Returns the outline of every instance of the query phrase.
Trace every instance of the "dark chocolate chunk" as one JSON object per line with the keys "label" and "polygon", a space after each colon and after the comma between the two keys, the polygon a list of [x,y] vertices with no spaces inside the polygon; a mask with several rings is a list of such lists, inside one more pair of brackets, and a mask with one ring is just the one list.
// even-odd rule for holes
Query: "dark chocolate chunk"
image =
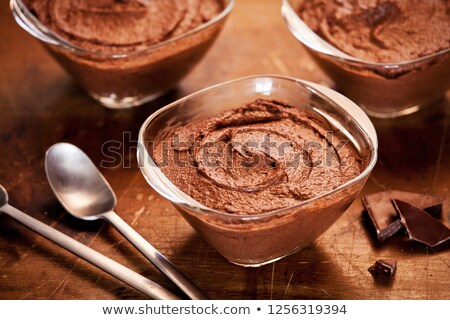
{"label": "dark chocolate chunk", "polygon": [[396,264],[397,266],[396,260],[390,259],[385,259],[381,260],[382,259],[375,261],[375,264],[368,268],[368,270],[374,278],[376,280],[386,281],[390,279],[393,275],[396,269]]}
{"label": "dark chocolate chunk", "polygon": [[449,240],[450,238],[450,229],[448,228],[438,220],[429,215],[427,212],[409,203],[394,198],[393,203],[395,208],[400,217],[401,222],[405,227],[409,235],[410,239],[423,243],[431,247],[437,246]]}
{"label": "dark chocolate chunk", "polygon": [[439,217],[442,210],[442,204],[443,200],[440,198],[428,195],[408,192],[395,190],[388,190],[364,196],[362,198],[364,204],[376,230],[378,239],[381,242],[393,235],[402,228],[399,218],[391,202],[391,199],[397,199],[405,201],[425,210],[430,214],[436,217]]}

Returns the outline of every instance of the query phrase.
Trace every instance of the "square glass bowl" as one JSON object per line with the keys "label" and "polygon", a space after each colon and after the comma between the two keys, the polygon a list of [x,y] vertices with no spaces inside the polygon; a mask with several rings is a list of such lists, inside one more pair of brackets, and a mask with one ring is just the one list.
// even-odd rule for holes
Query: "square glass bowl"
{"label": "square glass bowl", "polygon": [[183,34],[140,50],[124,53],[116,53],[94,52],[78,47],[63,39],[43,25],[28,9],[21,0],[10,0],[10,8],[17,23],[25,30],[41,42],[68,73],[95,99],[105,106],[112,108],[126,108],[136,106],[155,99],[175,87],[179,82],[201,59],[211,46],[223,27],[226,19],[233,7],[234,0],[224,0],[224,10],[212,19],[205,23]]}
{"label": "square glass bowl", "polygon": [[[355,199],[365,183],[376,162],[378,141],[374,127],[365,113],[349,99],[330,89],[311,83],[291,78],[276,76],[254,76],[217,85],[197,92],[179,100],[155,112],[144,122],[139,133],[138,152],[138,162],[144,176],[152,188],[171,202],[186,220],[211,246],[232,263],[244,266],[258,266],[272,262],[295,252],[311,243],[337,221]],[[162,172],[154,162],[152,156],[154,142],[160,140],[167,130],[190,122],[208,118],[251,102],[258,98],[274,99],[301,109],[307,109],[333,129],[338,131],[351,142],[363,160],[364,168],[360,175],[331,191],[306,201],[298,205],[266,213],[253,215],[232,214],[208,208],[190,197],[175,186]]]}
{"label": "square glass bowl", "polygon": [[312,30],[308,26],[298,15],[296,11],[304,0],[283,0],[281,12],[290,31],[302,44],[308,51],[317,63],[335,82],[337,89],[363,108],[369,115],[381,118],[389,118],[409,114],[442,98],[450,87],[450,48],[415,60],[393,63],[378,63],[362,60],[351,56],[339,50],[323,39]]}

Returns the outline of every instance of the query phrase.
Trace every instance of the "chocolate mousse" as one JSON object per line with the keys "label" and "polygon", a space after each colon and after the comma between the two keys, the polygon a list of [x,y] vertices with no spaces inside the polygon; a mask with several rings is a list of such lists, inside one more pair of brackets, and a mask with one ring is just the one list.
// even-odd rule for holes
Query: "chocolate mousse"
{"label": "chocolate mousse", "polygon": [[[65,1],[47,0],[24,0],[29,12],[25,12],[32,29],[39,29],[49,40],[44,41],[50,51],[61,64],[86,90],[93,97],[108,107],[119,108],[135,106],[154,99],[175,87],[178,83],[206,53],[222,29],[227,14],[219,15],[230,7],[232,2],[225,0],[127,0],[101,0],[96,1],[78,0]],[[44,27],[38,25],[36,18]]]}
{"label": "chocolate mousse", "polygon": [[53,0],[26,0],[25,2],[36,17],[48,28],[59,36],[72,44],[90,51],[103,52],[126,52],[135,51],[166,40],[187,32],[212,19],[224,9],[224,3],[220,0],[188,0],[184,1],[172,0],[98,0],[94,1],[82,0],[61,1]]}
{"label": "chocolate mousse", "polygon": [[166,176],[181,190],[207,207],[223,212],[241,214],[259,214],[296,205],[337,188],[360,174],[363,168],[362,161],[351,143],[338,133],[333,132],[331,126],[309,111],[296,108],[278,101],[259,99],[243,106],[207,119],[185,124],[161,133],[161,141],[155,141],[153,156],[154,161]]}
{"label": "chocolate mousse", "polygon": [[446,0],[433,0],[427,1],[417,0],[309,0],[302,1],[298,9],[299,15],[308,26],[325,40],[347,54],[367,61],[388,63],[413,60],[450,48],[450,2]]}

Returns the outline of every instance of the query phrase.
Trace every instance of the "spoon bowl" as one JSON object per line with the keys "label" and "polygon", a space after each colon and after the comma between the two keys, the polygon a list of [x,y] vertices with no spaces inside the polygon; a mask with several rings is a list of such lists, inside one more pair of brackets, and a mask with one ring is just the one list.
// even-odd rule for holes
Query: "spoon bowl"
{"label": "spoon bowl", "polygon": [[109,184],[87,155],[74,145],[67,143],[58,143],[50,148],[47,152],[45,162],[45,167],[48,179],[53,190],[56,196],[62,205],[69,213],[78,218],[86,220],[95,220],[101,218],[102,214],[113,210],[117,202],[116,197]]}

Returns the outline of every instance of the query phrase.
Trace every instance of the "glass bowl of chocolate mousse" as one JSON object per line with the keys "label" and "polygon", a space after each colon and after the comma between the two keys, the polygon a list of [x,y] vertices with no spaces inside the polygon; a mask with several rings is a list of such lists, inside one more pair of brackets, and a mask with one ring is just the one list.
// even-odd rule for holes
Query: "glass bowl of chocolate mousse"
{"label": "glass bowl of chocolate mousse", "polygon": [[211,46],[221,30],[234,4],[234,0],[132,0],[128,1],[110,0],[93,1],[81,0],[66,1],[48,0],[10,0],[10,7],[17,23],[30,34],[41,41],[51,54],[74,79],[95,99],[105,106],[112,108],[124,108],[136,106],[155,99],[174,88],[179,82],[201,59]]}
{"label": "glass bowl of chocolate mousse", "polygon": [[369,115],[382,118],[396,117],[414,112],[422,107],[431,105],[445,96],[446,91],[450,88],[450,5],[448,1],[441,0],[431,1],[409,0],[364,0],[360,1],[344,0],[339,1],[329,0],[283,0],[282,14],[292,34],[299,40],[319,65],[334,81],[338,90],[360,105]]}
{"label": "glass bowl of chocolate mousse", "polygon": [[264,75],[244,78],[221,84],[194,93],[158,110],[145,121],[139,133],[138,160],[142,173],[152,188],[172,203],[190,225],[218,252],[230,262],[244,266],[259,266],[280,259],[297,251],[310,244],[336,222],[358,195],[376,162],[378,145],[376,132],[367,115],[356,105],[341,94],[319,85],[287,77]]}

